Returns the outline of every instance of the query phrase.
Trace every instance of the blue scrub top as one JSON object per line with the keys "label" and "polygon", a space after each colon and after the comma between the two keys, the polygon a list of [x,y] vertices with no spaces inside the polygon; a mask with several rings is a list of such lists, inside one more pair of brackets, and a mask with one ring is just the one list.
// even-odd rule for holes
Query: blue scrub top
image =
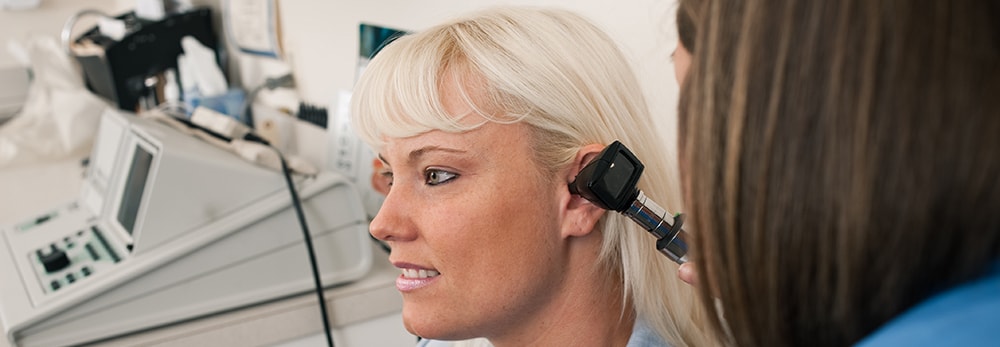
{"label": "blue scrub top", "polygon": [[1000,261],[997,261],[986,275],[974,281],[955,287],[922,302],[892,320],[856,345],[864,347],[899,346],[1000,346]]}

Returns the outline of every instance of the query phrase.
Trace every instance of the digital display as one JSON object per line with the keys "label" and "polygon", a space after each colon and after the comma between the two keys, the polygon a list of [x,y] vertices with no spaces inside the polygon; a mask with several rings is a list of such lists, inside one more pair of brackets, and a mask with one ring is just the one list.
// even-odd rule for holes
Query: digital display
{"label": "digital display", "polygon": [[124,229],[131,235],[133,231],[150,168],[152,163],[153,155],[137,144],[134,153],[126,180],[117,214],[117,220]]}

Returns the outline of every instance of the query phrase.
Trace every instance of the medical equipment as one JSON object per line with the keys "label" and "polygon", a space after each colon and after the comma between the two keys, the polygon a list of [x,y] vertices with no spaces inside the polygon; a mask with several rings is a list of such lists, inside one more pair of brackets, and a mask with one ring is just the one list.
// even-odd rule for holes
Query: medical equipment
{"label": "medical equipment", "polygon": [[[0,316],[8,339],[15,345],[77,345],[303,293],[313,288],[301,234],[283,176],[152,119],[127,116],[111,110],[103,116],[83,186],[77,199],[26,221],[0,229],[0,282]],[[338,174],[323,172],[311,177],[294,177],[316,249],[323,284],[330,286],[355,281],[367,273],[372,263],[366,215],[355,187]]]}
{"label": "medical equipment", "polygon": [[[216,70],[227,64],[218,57],[216,63],[205,61],[211,60],[214,52],[219,46],[219,40],[215,34],[212,8],[200,7],[183,12],[166,14],[165,19],[153,20],[141,18],[134,11],[113,17],[96,10],[83,10],[69,18],[62,29],[60,36],[64,50],[79,63],[88,88],[96,94],[108,99],[121,110],[136,110],[138,106],[145,106],[144,110],[159,104],[161,95],[154,90],[165,85],[166,79],[163,73],[169,69],[178,70],[178,76],[190,76],[184,72],[191,69],[204,74],[195,76],[196,81],[179,80],[187,92],[192,85],[211,86],[211,90],[199,90],[200,97],[207,98],[226,92],[225,81],[219,81],[221,72]],[[113,33],[105,31],[98,25],[78,35],[73,34],[76,22],[85,17],[97,16],[105,21],[113,20],[123,22],[124,30]],[[177,58],[182,55],[187,56],[188,66],[179,67]],[[191,46],[204,46],[196,56],[192,56]],[[197,45],[181,45],[188,37],[193,38],[185,41],[197,41]],[[124,35],[119,40],[111,36]]]}
{"label": "medical equipment", "polygon": [[670,259],[680,264],[685,263],[687,250],[686,233],[682,230],[683,218],[681,214],[673,214],[673,223],[666,220],[667,214],[665,210],[646,196],[636,185],[642,173],[644,166],[629,149],[618,141],[614,141],[600,153],[598,157],[586,165],[569,186],[570,191],[581,196],[605,209],[617,211],[629,217],[657,238],[656,248]]}

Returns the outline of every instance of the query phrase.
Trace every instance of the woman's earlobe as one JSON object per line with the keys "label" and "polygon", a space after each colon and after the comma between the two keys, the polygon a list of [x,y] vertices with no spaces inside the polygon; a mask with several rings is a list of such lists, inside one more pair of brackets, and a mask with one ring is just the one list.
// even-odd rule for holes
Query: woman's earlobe
{"label": "woman's earlobe", "polygon": [[572,194],[568,203],[566,214],[568,223],[564,223],[563,234],[564,237],[583,236],[590,234],[595,228],[597,223],[607,210],[604,209],[579,195]]}

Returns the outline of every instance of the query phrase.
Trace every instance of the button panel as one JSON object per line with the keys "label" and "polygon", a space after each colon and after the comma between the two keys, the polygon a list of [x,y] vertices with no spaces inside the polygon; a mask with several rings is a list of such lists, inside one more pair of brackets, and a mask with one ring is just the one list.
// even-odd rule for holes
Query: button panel
{"label": "button panel", "polygon": [[69,287],[86,279],[97,275],[108,268],[113,266],[121,261],[119,254],[111,245],[102,230],[94,225],[85,229],[73,232],[44,247],[35,250],[28,255],[34,264],[36,274],[43,291],[47,294],[64,291]]}

